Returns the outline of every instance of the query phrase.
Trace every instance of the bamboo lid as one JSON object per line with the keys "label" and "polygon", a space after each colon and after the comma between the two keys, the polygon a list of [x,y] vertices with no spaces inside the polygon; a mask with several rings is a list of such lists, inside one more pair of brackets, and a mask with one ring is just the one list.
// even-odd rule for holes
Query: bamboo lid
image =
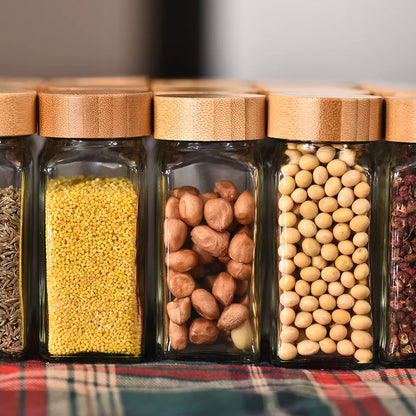
{"label": "bamboo lid", "polygon": [[154,138],[162,140],[185,141],[238,141],[264,139],[265,135],[265,99],[264,95],[246,94],[174,94],[170,95],[156,95],[154,99]]}
{"label": "bamboo lid", "polygon": [[21,136],[34,134],[36,131],[36,92],[22,89],[16,89],[0,88],[0,137],[11,136]]}
{"label": "bamboo lid", "polygon": [[416,97],[388,97],[385,99],[386,105],[386,129],[385,138],[387,141],[402,142],[416,142]]}
{"label": "bamboo lid", "polygon": [[148,92],[140,92],[128,90],[112,90],[108,91],[100,90],[84,90],[72,91],[51,91],[39,93],[39,134],[46,137],[65,138],[103,139],[108,138],[125,138],[146,136],[151,134],[151,104],[152,94]]}
{"label": "bamboo lid", "polygon": [[268,137],[305,141],[351,142],[380,140],[381,132],[382,108],[382,97],[359,95],[345,95],[335,96],[284,94],[270,94],[269,98],[268,119]]}

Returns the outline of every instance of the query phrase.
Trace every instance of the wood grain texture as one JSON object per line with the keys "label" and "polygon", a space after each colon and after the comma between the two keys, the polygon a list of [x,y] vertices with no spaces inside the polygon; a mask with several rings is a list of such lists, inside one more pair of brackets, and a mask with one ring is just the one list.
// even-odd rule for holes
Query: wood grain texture
{"label": "wood grain texture", "polygon": [[154,118],[155,122],[154,137],[163,140],[186,141],[232,141],[257,140],[265,137],[265,99],[264,95],[222,94],[175,94],[170,95],[156,95],[154,101]]}
{"label": "wood grain texture", "polygon": [[382,111],[382,97],[359,95],[346,96],[346,95],[334,96],[283,94],[270,94],[268,100],[268,137],[305,141],[351,142],[379,140],[381,135]]}
{"label": "wood grain texture", "polygon": [[389,97],[385,99],[386,105],[386,128],[385,139],[388,141],[403,142],[416,142],[416,97]]}
{"label": "wood grain texture", "polygon": [[30,135],[36,133],[36,92],[28,90],[19,90],[4,88],[0,88],[0,137],[9,136],[17,136]]}
{"label": "wood grain texture", "polygon": [[103,138],[122,138],[147,136],[151,134],[151,108],[152,94],[148,92],[140,92],[128,90],[97,90],[93,91],[83,90],[69,91],[51,91],[39,93],[39,134],[46,137],[98,139]]}

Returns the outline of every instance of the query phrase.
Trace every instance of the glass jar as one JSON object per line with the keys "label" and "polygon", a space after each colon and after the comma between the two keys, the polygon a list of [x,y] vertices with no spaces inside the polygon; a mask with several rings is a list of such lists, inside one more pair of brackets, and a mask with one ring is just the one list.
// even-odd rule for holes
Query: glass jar
{"label": "glass jar", "polygon": [[40,161],[39,209],[40,251],[39,255],[40,295],[40,345],[42,354],[46,359],[97,360],[120,360],[137,359],[143,357],[144,339],[144,278],[146,210],[146,160],[141,137],[150,135],[151,93],[106,91],[82,91],[43,92],[39,94],[40,135],[48,137]]}
{"label": "glass jar", "polygon": [[157,342],[158,355],[163,358],[245,362],[258,361],[260,350],[260,286],[263,171],[255,142],[264,137],[264,115],[265,97],[260,95],[177,95],[155,96],[155,138],[160,140],[157,163],[156,266],[158,278],[157,305],[158,315]]}
{"label": "glass jar", "polygon": [[393,98],[386,98],[386,139],[389,144],[388,161],[381,168],[384,174],[382,202],[384,209],[383,221],[385,237],[383,251],[383,280],[380,351],[382,360],[385,364],[396,365],[407,365],[416,363],[416,232],[416,197],[415,193],[416,185],[416,98]]}
{"label": "glass jar", "polygon": [[30,143],[29,136],[36,132],[36,91],[27,91],[0,89],[0,359],[18,359],[24,357],[27,349],[30,319],[29,290],[28,270],[29,266],[30,212],[30,192],[32,176],[32,160],[30,154]]}
{"label": "glass jar", "polygon": [[271,353],[273,363],[311,367],[347,367],[367,364],[373,361],[374,348],[373,285],[372,276],[377,276],[376,234],[371,232],[376,220],[374,205],[377,180],[371,155],[371,141],[380,139],[382,98],[367,96],[341,96],[337,97],[282,95],[269,95],[269,137],[280,138],[280,149],[274,164],[274,222],[276,229],[274,254],[276,277],[271,295],[273,322],[271,333]]}

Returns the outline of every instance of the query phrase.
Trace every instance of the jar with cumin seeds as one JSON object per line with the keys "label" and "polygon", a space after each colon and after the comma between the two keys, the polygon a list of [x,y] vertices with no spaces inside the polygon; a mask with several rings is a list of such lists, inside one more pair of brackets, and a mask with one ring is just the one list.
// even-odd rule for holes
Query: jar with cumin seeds
{"label": "jar with cumin seeds", "polygon": [[406,97],[392,97],[386,99],[386,129],[385,138],[389,145],[387,163],[381,167],[383,173],[382,198],[384,210],[383,221],[384,226],[383,269],[383,278],[381,328],[381,336],[380,355],[384,364],[405,366],[412,365],[416,362],[416,98]]}
{"label": "jar with cumin seeds", "polygon": [[29,270],[30,208],[30,194],[32,175],[32,160],[30,154],[30,136],[36,132],[36,92],[28,90],[8,89],[0,88],[0,359],[23,359],[28,348],[28,341],[30,318],[29,295],[30,291],[28,274]]}
{"label": "jar with cumin seeds", "polygon": [[156,267],[158,278],[157,303],[158,312],[157,351],[160,358],[222,361],[227,362],[253,362],[258,360],[260,351],[260,287],[263,172],[256,142],[265,137],[265,97],[261,95],[207,94],[155,95],[155,138],[160,142],[157,161],[156,230]]}
{"label": "jar with cumin seeds", "polygon": [[136,360],[143,357],[144,341],[144,274],[146,222],[146,160],[141,138],[151,133],[151,93],[134,91],[73,90],[39,93],[40,135],[47,138],[40,160],[39,210],[40,214],[40,251],[39,255],[40,295],[40,346],[43,357],[50,360],[59,359],[94,361],[119,361]]}
{"label": "jar with cumin seeds", "polygon": [[323,368],[365,366],[373,362],[375,325],[373,293],[378,274],[378,253],[376,243],[382,237],[372,228],[376,223],[376,199],[377,177],[372,154],[372,142],[380,139],[382,101],[380,97],[359,95],[351,96],[316,96],[289,94],[270,94],[269,98],[268,135],[280,141],[279,152],[273,164],[274,197],[273,214],[275,233],[274,262],[275,276],[271,292],[271,308],[273,315],[271,333],[271,360],[277,364]]}

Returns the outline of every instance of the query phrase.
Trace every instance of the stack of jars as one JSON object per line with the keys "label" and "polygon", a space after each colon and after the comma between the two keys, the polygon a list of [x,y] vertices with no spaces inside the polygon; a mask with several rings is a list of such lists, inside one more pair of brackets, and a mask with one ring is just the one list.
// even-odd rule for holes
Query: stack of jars
{"label": "stack of jars", "polygon": [[[153,357],[161,359],[255,362],[265,358],[278,365],[329,367],[364,367],[375,363],[404,364],[416,359],[416,166],[416,99],[410,98],[386,98],[386,142],[381,143],[383,98],[363,94],[347,95],[346,91],[326,95],[272,92],[268,97],[268,139],[265,143],[265,96],[255,94],[245,85],[198,87],[195,93],[174,93],[175,87],[159,85],[154,100],[155,185],[149,203],[156,208],[148,211],[149,177],[143,140],[151,135],[152,95],[144,85],[93,89],[81,84],[78,89],[57,84],[39,94],[39,133],[47,139],[40,158],[38,192],[31,194],[32,168],[27,136],[36,133],[36,92],[14,90],[0,91],[0,353],[2,358],[23,358],[28,348],[28,326],[35,285],[29,288],[28,264],[35,257],[39,289],[40,349],[43,359],[101,361],[140,360]],[[29,243],[35,225],[27,221],[39,194],[39,250],[36,254]],[[251,92],[247,94],[207,91],[214,89]],[[261,341],[270,352],[261,355]]]}

